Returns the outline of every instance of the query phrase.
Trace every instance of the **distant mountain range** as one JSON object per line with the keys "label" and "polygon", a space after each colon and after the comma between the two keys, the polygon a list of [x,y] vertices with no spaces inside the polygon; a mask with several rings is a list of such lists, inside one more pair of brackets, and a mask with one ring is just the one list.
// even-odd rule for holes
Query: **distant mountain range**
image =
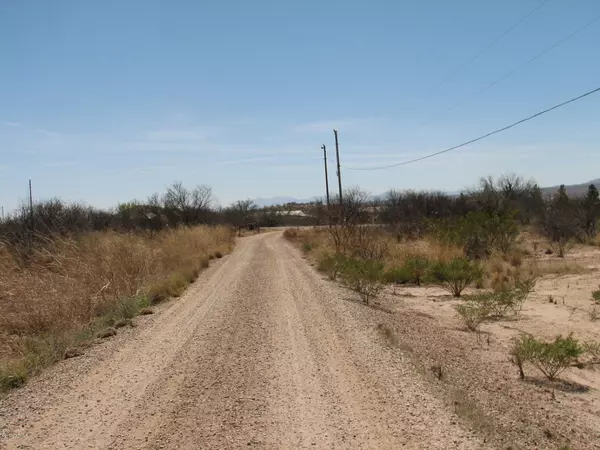
{"label": "distant mountain range", "polygon": [[[585,195],[590,185],[593,184],[600,189],[600,177],[599,179],[595,179],[585,183],[572,185],[565,185],[567,192],[570,196],[578,196]],[[554,186],[550,187],[546,187],[541,189],[544,194],[550,194],[554,193],[558,190],[560,186]]]}
{"label": "distant mountain range", "polygon": [[[279,205],[289,203],[300,203],[300,204],[312,202],[321,197],[299,198],[284,196],[274,196],[276,197],[262,198],[257,198],[253,201],[260,207]],[[587,191],[590,184],[595,184],[600,190],[600,178],[583,183],[571,185],[565,185],[568,194],[572,196],[577,196],[584,195]],[[559,186],[542,187],[541,189],[544,194],[550,194],[554,193],[558,190]],[[461,192],[449,192],[450,195],[457,195]]]}

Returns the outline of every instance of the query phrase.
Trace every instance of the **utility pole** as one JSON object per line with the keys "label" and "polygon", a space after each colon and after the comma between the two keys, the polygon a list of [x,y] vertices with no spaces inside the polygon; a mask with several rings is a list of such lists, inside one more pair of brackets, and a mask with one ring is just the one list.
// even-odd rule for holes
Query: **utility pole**
{"label": "utility pole", "polygon": [[330,204],[330,197],[328,179],[327,157],[326,150],[326,146],[322,144],[322,148],[324,153],[324,163],[325,175],[326,195],[327,207],[329,210]]}
{"label": "utility pole", "polygon": [[342,217],[343,211],[342,185],[341,177],[340,162],[339,151],[338,132],[334,128],[333,133],[334,131],[335,141],[336,150],[337,168],[337,172],[339,192],[340,213],[340,217]]}
{"label": "utility pole", "polygon": [[33,209],[32,188],[32,183],[30,178],[29,181],[29,205],[30,217],[31,231],[33,235],[34,229],[34,214]]}

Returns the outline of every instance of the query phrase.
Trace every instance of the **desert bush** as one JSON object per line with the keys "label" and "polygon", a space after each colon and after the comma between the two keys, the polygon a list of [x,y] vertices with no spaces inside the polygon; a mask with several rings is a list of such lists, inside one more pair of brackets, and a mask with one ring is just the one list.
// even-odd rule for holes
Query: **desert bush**
{"label": "desert bush", "polygon": [[472,331],[478,331],[482,323],[488,319],[490,315],[490,311],[485,303],[477,302],[467,302],[455,306],[455,309],[468,329]]}
{"label": "desert bush", "polygon": [[344,283],[359,294],[362,300],[368,305],[371,299],[376,297],[383,288],[383,274],[384,264],[378,261],[356,259],[348,258],[341,267],[340,274]]}
{"label": "desert bush", "polygon": [[397,284],[405,284],[411,280],[411,276],[403,265],[398,266],[393,266],[389,268],[385,271],[383,275],[383,279],[386,283]]}
{"label": "desert bush", "polygon": [[500,290],[496,291],[479,293],[465,298],[471,305],[473,310],[479,309],[485,319],[502,319],[510,314],[519,315],[528,295],[532,292],[535,285],[535,280],[531,279],[525,280],[517,280],[514,286],[504,287]]}
{"label": "desert bush", "polygon": [[553,380],[562,372],[576,362],[577,358],[584,353],[584,349],[570,333],[566,338],[561,335],[556,336],[553,342],[543,342],[530,335],[523,335],[515,341],[514,345],[511,351],[514,363],[519,366],[522,377],[524,377],[523,367],[525,363],[529,363],[540,370],[549,380]]}
{"label": "desert bush", "polygon": [[547,238],[552,249],[559,257],[564,257],[571,247],[574,240],[580,232],[577,203],[570,199],[566,192],[566,188],[562,185],[554,196],[550,199],[546,201],[543,216],[539,223],[540,232]]}
{"label": "desert bush", "polygon": [[410,256],[406,258],[404,265],[404,270],[409,277],[409,281],[414,283],[419,287],[426,276],[430,265],[430,261],[426,258],[418,256]]}
{"label": "desert bush", "polygon": [[518,234],[517,222],[515,218],[516,212],[512,211],[496,211],[491,213],[480,211],[470,212],[465,216],[432,223],[432,232],[440,241],[463,247],[464,255],[471,259],[480,259],[488,257],[495,249],[505,254],[511,249],[515,242]]}
{"label": "desert bush", "polygon": [[317,270],[328,275],[331,280],[336,280],[338,275],[344,266],[347,262],[349,258],[344,255],[336,253],[335,254],[331,254],[327,252],[323,252],[317,256]]}
{"label": "desert bush", "polygon": [[596,303],[600,304],[600,289],[592,292],[592,298]]}
{"label": "desert bush", "polygon": [[479,264],[470,261],[463,257],[458,257],[447,262],[441,261],[433,264],[428,271],[428,278],[433,282],[438,284],[447,290],[455,297],[459,297],[466,287],[482,277],[482,270]]}

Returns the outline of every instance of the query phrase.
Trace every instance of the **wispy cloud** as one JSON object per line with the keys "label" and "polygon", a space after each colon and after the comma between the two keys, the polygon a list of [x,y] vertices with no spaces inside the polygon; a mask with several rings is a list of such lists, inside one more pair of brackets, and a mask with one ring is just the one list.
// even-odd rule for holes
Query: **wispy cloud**
{"label": "wispy cloud", "polygon": [[17,122],[9,121],[0,121],[0,124],[3,126],[11,128],[16,128],[21,127],[21,123]]}

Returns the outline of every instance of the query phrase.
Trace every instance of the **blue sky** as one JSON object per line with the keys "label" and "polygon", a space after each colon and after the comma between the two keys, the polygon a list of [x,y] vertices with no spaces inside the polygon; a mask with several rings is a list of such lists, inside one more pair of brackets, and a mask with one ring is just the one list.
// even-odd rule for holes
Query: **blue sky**
{"label": "blue sky", "polygon": [[[0,203],[10,210],[26,193],[28,177],[33,179],[35,198],[60,197],[104,207],[135,198],[144,198],[178,179],[189,185],[210,184],[221,203],[251,197],[323,195],[322,143],[334,154],[332,127],[339,129],[342,166],[368,166],[402,161],[452,146],[600,86],[600,20],[482,95],[472,95],[600,14],[598,0],[551,0],[469,66],[465,62],[541,3],[537,0],[279,1],[112,0],[98,1],[1,1],[0,7]],[[596,95],[495,137],[422,163],[381,171],[343,171],[344,185],[358,185],[375,194],[395,188],[455,190],[473,184],[480,176],[514,172],[536,179],[542,185],[582,182],[600,177],[600,95]],[[335,171],[330,163],[330,181],[335,184]],[[464,100],[460,106],[447,113],[449,107]]]}

